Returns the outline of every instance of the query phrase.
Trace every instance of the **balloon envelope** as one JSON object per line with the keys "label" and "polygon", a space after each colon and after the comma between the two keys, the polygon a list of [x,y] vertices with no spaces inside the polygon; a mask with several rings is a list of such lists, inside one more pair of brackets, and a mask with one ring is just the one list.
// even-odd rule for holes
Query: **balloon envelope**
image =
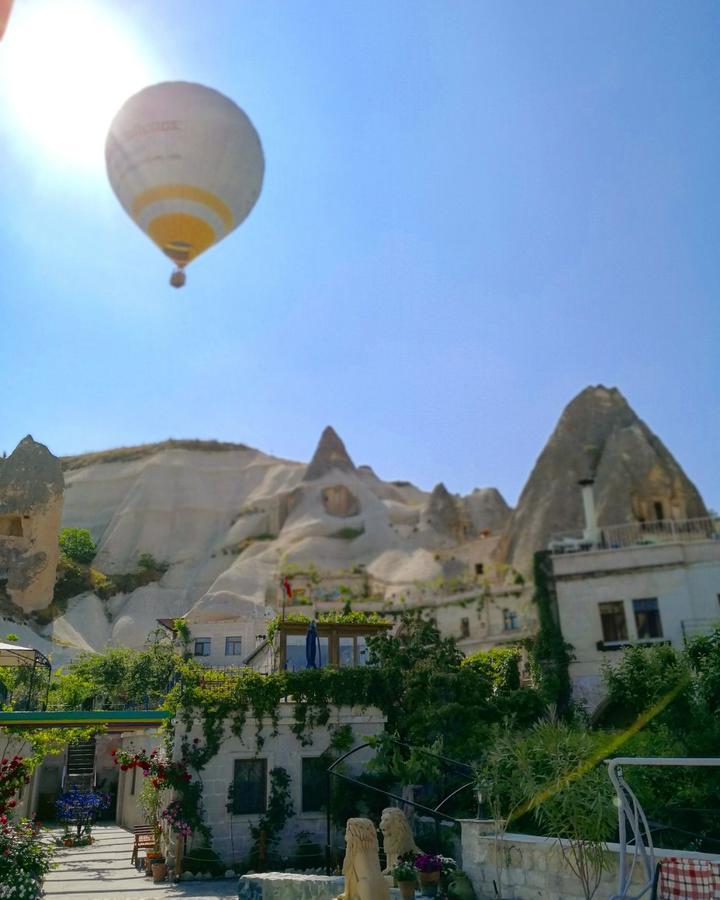
{"label": "balloon envelope", "polygon": [[232,231],[248,216],[260,193],[264,171],[264,160],[259,137],[247,115],[233,102],[218,92],[202,85],[184,82],[167,82],[148,87],[128,99],[114,118],[106,142],[106,165],[110,183],[121,204],[138,226],[181,268]]}
{"label": "balloon envelope", "polygon": [[0,39],[2,39],[7,25],[13,3],[13,0],[0,0]]}

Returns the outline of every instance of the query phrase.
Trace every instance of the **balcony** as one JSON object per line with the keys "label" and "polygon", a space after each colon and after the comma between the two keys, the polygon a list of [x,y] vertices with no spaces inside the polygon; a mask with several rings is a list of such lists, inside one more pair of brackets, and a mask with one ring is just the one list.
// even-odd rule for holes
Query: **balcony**
{"label": "balcony", "polygon": [[631,547],[714,540],[720,541],[720,522],[710,517],[680,520],[665,520],[650,522],[613,525],[600,528],[598,541],[587,540],[582,530],[552,535],[547,547],[554,556],[566,554],[625,549]]}

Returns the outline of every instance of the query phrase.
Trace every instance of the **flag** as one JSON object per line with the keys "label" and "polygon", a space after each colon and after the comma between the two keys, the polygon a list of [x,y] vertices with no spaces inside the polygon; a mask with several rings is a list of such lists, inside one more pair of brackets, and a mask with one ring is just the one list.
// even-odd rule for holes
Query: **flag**
{"label": "flag", "polygon": [[287,576],[285,576],[283,582],[283,588],[285,592],[287,599],[291,600],[293,595],[292,593],[292,589],[291,585]]}

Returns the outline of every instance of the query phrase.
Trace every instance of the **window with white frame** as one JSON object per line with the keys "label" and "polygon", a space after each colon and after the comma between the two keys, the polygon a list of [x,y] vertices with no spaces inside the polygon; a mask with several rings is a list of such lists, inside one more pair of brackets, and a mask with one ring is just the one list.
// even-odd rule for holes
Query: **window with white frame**
{"label": "window with white frame", "polygon": [[503,608],[503,626],[505,631],[518,630],[518,613],[508,608]]}

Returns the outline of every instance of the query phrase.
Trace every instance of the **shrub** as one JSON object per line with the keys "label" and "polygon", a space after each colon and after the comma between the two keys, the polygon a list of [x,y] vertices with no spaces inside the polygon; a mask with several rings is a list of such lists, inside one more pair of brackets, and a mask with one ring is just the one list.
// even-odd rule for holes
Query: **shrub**
{"label": "shrub", "polygon": [[78,563],[90,563],[95,556],[97,548],[89,531],[85,529],[68,527],[61,530],[59,537],[59,544],[63,556]]}
{"label": "shrub", "polygon": [[110,795],[94,791],[81,791],[76,785],[69,790],[60,795],[55,804],[59,820],[67,826],[73,825],[76,829],[75,840],[77,841],[90,834],[92,826],[102,812],[110,807]]}
{"label": "shrub", "polygon": [[139,555],[137,563],[137,568],[142,571],[155,573],[159,572],[162,573],[166,572],[169,567],[168,563],[161,563],[157,561],[151,553],[146,552]]}
{"label": "shrub", "polygon": [[72,597],[92,589],[92,585],[87,574],[78,563],[68,558],[62,558],[58,567],[53,597],[54,603],[63,604]]}
{"label": "shrub", "polygon": [[16,823],[6,822],[0,825],[0,899],[5,900],[35,900],[42,895],[42,881],[45,874],[50,870],[53,850],[46,842],[41,841],[30,823],[26,819]]}
{"label": "shrub", "polygon": [[520,686],[520,680],[519,665],[521,657],[521,649],[517,647],[497,647],[487,651],[480,651],[467,657],[462,661],[461,666],[470,668],[488,678],[496,691],[518,690]]}

